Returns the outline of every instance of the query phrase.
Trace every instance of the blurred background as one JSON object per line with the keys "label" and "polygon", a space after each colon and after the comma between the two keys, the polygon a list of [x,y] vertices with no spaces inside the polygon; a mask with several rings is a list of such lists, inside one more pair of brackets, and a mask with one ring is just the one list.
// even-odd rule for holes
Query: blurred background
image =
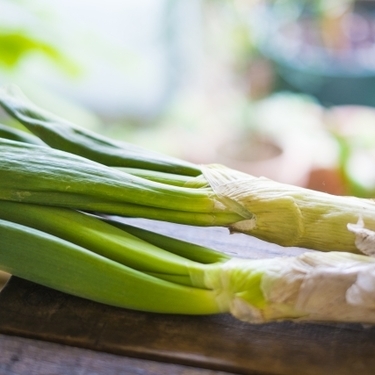
{"label": "blurred background", "polygon": [[[0,85],[16,84],[37,104],[73,122],[119,140],[124,140],[197,163],[220,163],[258,176],[262,175],[279,181],[333,193],[375,197],[375,2],[347,0],[117,0],[0,0]],[[0,114],[0,122],[10,122],[4,114]]]}

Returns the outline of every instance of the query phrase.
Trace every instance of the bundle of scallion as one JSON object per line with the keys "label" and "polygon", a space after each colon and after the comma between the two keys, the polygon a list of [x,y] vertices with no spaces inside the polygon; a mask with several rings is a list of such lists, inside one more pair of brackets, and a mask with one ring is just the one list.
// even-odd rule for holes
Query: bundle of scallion
{"label": "bundle of scallion", "polygon": [[[24,132],[0,129],[0,188],[0,199],[48,205],[62,206],[80,210],[169,221],[186,224],[206,226],[226,226],[233,232],[243,232],[285,246],[296,246],[325,251],[342,251],[351,252],[372,251],[358,246],[360,239],[366,236],[366,230],[375,231],[375,201],[351,197],[341,197],[279,183],[263,178],[258,178],[218,165],[199,166],[137,147],[133,145],[117,142],[72,124],[41,109],[29,102],[16,87],[0,91],[0,106],[35,135]],[[356,227],[355,231],[347,227],[361,221],[363,229]]]}
{"label": "bundle of scallion", "polygon": [[367,256],[345,253],[307,252],[299,256],[257,260],[231,258],[219,252],[124,224],[104,220],[99,217],[65,208],[2,201],[0,205],[0,268],[10,273],[55,289],[95,301],[120,307],[152,312],[196,315],[207,314],[230,313],[242,320],[255,323],[286,319],[292,320],[375,323],[375,259]]}
{"label": "bundle of scallion", "polygon": [[[1,91],[0,105],[11,115],[22,123],[32,134],[0,126],[0,269],[18,276],[62,291],[107,304],[139,310],[167,313],[196,314],[211,314],[229,312],[240,319],[253,322],[288,319],[375,323],[375,258],[347,252],[371,252],[374,247],[375,205],[372,201],[346,197],[339,197],[281,184],[262,178],[257,178],[219,166],[198,166],[122,143],[116,142],[78,127],[41,110],[17,93]],[[235,259],[216,251],[129,226],[104,220],[102,214],[108,214],[155,219],[202,226],[220,225],[284,245],[292,245],[327,251],[336,250],[341,252],[307,252],[300,256],[257,260]]]}

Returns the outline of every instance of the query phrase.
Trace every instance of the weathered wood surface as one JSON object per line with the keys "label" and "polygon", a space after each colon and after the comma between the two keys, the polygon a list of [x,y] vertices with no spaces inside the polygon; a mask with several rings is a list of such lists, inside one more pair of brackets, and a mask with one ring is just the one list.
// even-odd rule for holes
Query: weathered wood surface
{"label": "weathered wood surface", "polygon": [[[175,364],[195,366],[198,375],[204,369],[246,374],[303,375],[351,375],[357,372],[366,375],[375,374],[375,327],[366,328],[355,324],[297,324],[289,322],[255,325],[240,322],[227,315],[194,317],[190,316],[162,315],[138,312],[115,308],[77,298],[13,277],[0,295],[0,333],[17,336],[13,342],[9,335],[0,340],[0,364],[5,368],[12,365],[12,355],[4,354],[9,345],[20,345],[17,340],[21,337],[83,348],[98,352],[96,360],[110,352],[121,363],[121,356],[148,360],[129,364],[132,373],[174,374],[164,369],[159,372],[155,367],[151,369],[149,360]],[[225,230],[214,229],[208,230],[178,226],[162,225],[159,230],[230,252],[252,257],[281,255],[282,251],[289,255],[300,253],[302,249],[284,249],[244,236],[229,236]],[[81,358],[77,365],[85,375],[85,366],[94,361],[95,355],[89,350],[90,355]],[[184,373],[182,368],[177,367],[175,374]],[[41,361],[36,359],[34,366],[41,367]],[[63,346],[62,353],[72,349]],[[18,354],[22,363],[22,350]],[[111,372],[96,372],[101,375]],[[14,373],[2,371],[7,375]]]}
{"label": "weathered wood surface", "polygon": [[0,375],[138,375],[228,375],[228,373],[212,370],[201,369],[185,366],[127,357],[104,353],[73,347],[41,341],[12,336],[0,335]]}

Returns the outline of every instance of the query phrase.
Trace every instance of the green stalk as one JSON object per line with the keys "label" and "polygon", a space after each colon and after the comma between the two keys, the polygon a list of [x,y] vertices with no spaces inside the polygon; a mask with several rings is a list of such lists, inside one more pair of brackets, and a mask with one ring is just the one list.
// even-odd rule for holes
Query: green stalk
{"label": "green stalk", "polygon": [[[148,273],[154,273],[169,274],[184,277],[189,277],[188,267],[193,267],[195,262],[174,254],[150,243],[140,239],[129,233],[94,217],[86,214],[68,209],[4,201],[0,201],[0,218],[40,230],[90,250],[98,254],[137,270]],[[183,243],[179,241],[178,246],[183,247]]]}
{"label": "green stalk", "polygon": [[111,260],[74,244],[38,230],[0,219],[0,268],[5,271],[17,276],[57,290],[99,302],[125,308],[163,313],[198,314],[212,314],[222,312],[216,303],[215,295],[212,291],[175,284],[146,274]]}
{"label": "green stalk", "polygon": [[143,178],[148,180],[165,184],[183,187],[192,187],[201,189],[204,188],[210,188],[207,186],[207,182],[203,181],[199,181],[199,180],[190,176],[186,176],[169,173],[150,170],[143,169],[129,168],[120,168],[118,169],[132,175]]}
{"label": "green stalk", "polygon": [[173,253],[190,260],[204,264],[222,262],[230,259],[230,257],[221,252],[202,246],[177,239],[127,224],[118,221],[112,218],[103,219],[110,224],[119,228],[158,247],[162,247],[166,251]]}
{"label": "green stalk", "polygon": [[45,145],[43,141],[42,141],[37,137],[31,134],[21,130],[6,125],[0,124],[0,137],[3,138],[16,141],[21,142],[39,145]]}
{"label": "green stalk", "polygon": [[166,185],[146,180],[100,164],[81,157],[47,147],[31,145],[0,139],[0,199],[31,203],[63,206],[82,210],[95,211],[124,215],[135,214],[138,208],[148,217],[148,210],[151,218],[164,219],[164,212],[171,221],[175,212],[177,221],[186,213],[190,223],[194,223],[195,216],[199,222],[202,215],[210,225],[216,222],[228,224],[238,220],[238,215],[224,210],[222,206],[209,191],[204,190]]}
{"label": "green stalk", "polygon": [[[177,187],[172,187],[146,180],[72,154],[46,147],[32,145],[0,139],[0,152],[2,157],[1,172],[4,179],[1,184],[4,189],[9,188],[19,191],[22,185],[30,187],[31,195],[35,185],[35,191],[66,191],[70,194],[89,196],[93,195],[114,202],[123,201],[135,204],[149,205],[153,207],[172,209],[176,206],[185,211],[211,212],[215,205],[215,200],[207,192],[196,189],[184,189]],[[36,179],[28,184],[27,182],[30,178]],[[20,183],[18,188],[16,181]],[[195,207],[191,207],[193,201]]]}
{"label": "green stalk", "polygon": [[109,166],[147,169],[189,176],[196,176],[200,174],[200,169],[193,164],[155,152],[127,143],[114,141],[71,123],[39,108],[28,100],[18,88],[11,86],[8,90],[2,89],[0,92],[0,104],[6,112],[15,118],[45,143],[52,147],[90,159]]}

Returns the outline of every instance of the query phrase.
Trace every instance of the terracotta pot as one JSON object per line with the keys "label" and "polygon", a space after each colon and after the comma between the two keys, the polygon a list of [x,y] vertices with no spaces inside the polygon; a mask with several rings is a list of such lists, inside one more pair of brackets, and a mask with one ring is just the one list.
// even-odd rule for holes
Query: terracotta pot
{"label": "terracotta pot", "polygon": [[284,143],[258,135],[248,135],[246,136],[229,139],[218,148],[216,160],[221,163],[227,166],[249,174],[258,177],[262,176],[280,182],[300,186],[306,186],[310,170],[311,164],[308,156],[302,154],[298,148],[291,144],[287,145]]}
{"label": "terracotta pot", "polygon": [[347,194],[344,181],[338,169],[330,168],[317,168],[312,170],[309,176],[308,181],[306,187],[313,190],[320,191],[336,195],[345,195]]}

